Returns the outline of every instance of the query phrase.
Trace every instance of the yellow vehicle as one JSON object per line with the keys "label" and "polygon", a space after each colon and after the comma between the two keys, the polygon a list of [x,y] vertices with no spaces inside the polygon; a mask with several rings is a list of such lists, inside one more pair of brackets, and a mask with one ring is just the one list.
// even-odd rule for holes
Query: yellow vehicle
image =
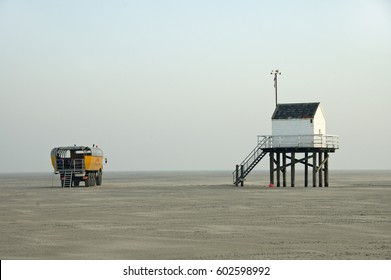
{"label": "yellow vehicle", "polygon": [[[60,175],[61,185],[63,187],[79,186],[80,182],[83,181],[86,187],[102,184],[103,158],[103,151],[94,145],[93,147],[81,146],[58,147],[51,150],[51,161],[54,169],[54,173]],[[105,163],[108,161],[105,158]]]}

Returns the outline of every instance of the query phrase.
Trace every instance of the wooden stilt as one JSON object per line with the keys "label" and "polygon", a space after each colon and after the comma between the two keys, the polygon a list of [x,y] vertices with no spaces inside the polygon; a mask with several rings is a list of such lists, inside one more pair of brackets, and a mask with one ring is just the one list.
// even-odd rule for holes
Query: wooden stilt
{"label": "wooden stilt", "polygon": [[236,174],[235,172],[236,178],[235,177],[236,181],[235,179],[235,185],[238,186],[239,178],[239,165],[236,165]]}
{"label": "wooden stilt", "polygon": [[295,187],[295,154],[293,151],[291,154],[291,187]]}
{"label": "wooden stilt", "polygon": [[283,170],[282,168],[283,176],[283,187],[286,187],[286,154],[284,151],[283,156]]}
{"label": "wooden stilt", "polygon": [[241,174],[240,176],[241,180],[241,185],[243,188],[244,182],[244,165],[242,165],[240,166]]}
{"label": "wooden stilt", "polygon": [[[296,187],[296,164],[300,163],[304,165],[304,187],[310,186],[310,169],[312,166],[312,187],[329,187],[329,166],[328,161],[330,152],[334,152],[333,150],[321,149],[305,149],[307,148],[296,149],[274,148],[276,149],[270,149],[263,154],[265,155],[269,154],[270,174],[270,184],[271,184],[277,187],[285,187],[288,185],[287,178],[290,172],[290,183],[291,187]],[[247,172],[242,165],[236,165],[236,181],[235,185],[244,185],[245,172]],[[275,176],[275,171],[278,174]]]}
{"label": "wooden stilt", "polygon": [[321,152],[319,152],[318,164],[319,168],[318,166],[319,183],[319,187],[323,187],[323,165],[322,167],[323,159],[323,153]]}
{"label": "wooden stilt", "polygon": [[281,166],[280,159],[280,154],[278,151],[276,154],[277,173],[277,187],[280,187],[280,170]]}
{"label": "wooden stilt", "polygon": [[313,152],[313,167],[312,165],[313,169],[312,175],[313,183],[313,187],[316,187],[317,177],[316,179],[317,175],[316,177],[317,169],[317,153],[315,152]]}
{"label": "wooden stilt", "polygon": [[[281,136],[263,136],[263,138],[258,138],[258,143],[251,153],[246,157],[241,165],[236,165],[236,169],[233,173],[234,184],[243,186],[245,177],[249,174],[260,161],[269,154],[270,186],[285,187],[289,184],[286,177],[290,176],[290,183],[291,187],[296,187],[296,168],[297,164],[304,164],[304,187],[310,186],[311,166],[312,168],[312,187],[329,187],[329,154],[334,153],[338,146],[337,138],[329,138],[334,141],[329,141],[328,137],[321,135],[321,137],[314,135],[313,145],[308,145],[307,138],[302,138],[300,134],[297,137],[298,143],[285,141]],[[275,172],[278,173],[275,179]],[[298,180],[302,183],[302,178]],[[316,142],[321,139],[321,142]],[[301,169],[300,165],[298,168]]]}
{"label": "wooden stilt", "polygon": [[307,187],[308,187],[308,154],[306,151],[305,155],[304,172],[304,186]]}
{"label": "wooden stilt", "polygon": [[324,155],[325,159],[324,168],[325,175],[324,173],[325,187],[327,187],[329,186],[329,176],[328,163],[329,157],[328,152],[325,152]]}
{"label": "wooden stilt", "polygon": [[272,152],[269,153],[270,159],[270,184],[273,184],[274,186],[274,153]]}

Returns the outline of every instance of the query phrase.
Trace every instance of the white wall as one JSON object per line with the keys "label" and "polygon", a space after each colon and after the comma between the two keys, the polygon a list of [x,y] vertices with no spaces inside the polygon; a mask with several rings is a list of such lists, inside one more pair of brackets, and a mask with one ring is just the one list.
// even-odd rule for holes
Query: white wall
{"label": "white wall", "polygon": [[314,117],[314,121],[313,134],[326,134],[326,122],[325,118],[324,113],[321,106],[320,105]]}
{"label": "white wall", "polygon": [[276,119],[278,120],[272,120],[272,135],[280,135],[278,136],[285,135],[310,135],[314,134],[314,131],[313,124],[310,119],[291,119],[285,120],[287,119],[280,120]]}

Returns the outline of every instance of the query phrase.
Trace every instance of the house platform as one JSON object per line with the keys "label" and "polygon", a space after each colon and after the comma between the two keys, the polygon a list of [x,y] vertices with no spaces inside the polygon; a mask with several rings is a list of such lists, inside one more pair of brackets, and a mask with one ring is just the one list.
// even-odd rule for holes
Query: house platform
{"label": "house platform", "polygon": [[[309,187],[309,175],[312,174],[312,187],[329,187],[329,154],[335,152],[339,147],[339,140],[338,136],[330,135],[299,135],[297,136],[258,136],[258,144],[240,165],[236,165],[236,169],[233,173],[233,182],[236,186],[244,184],[245,178],[264,157],[269,153],[270,177],[270,185],[278,187],[286,187],[288,183],[287,178],[288,169],[290,172],[290,186],[294,188],[296,177],[296,164],[304,164],[304,187]],[[309,141],[309,139],[316,139],[316,141]],[[284,143],[284,145],[279,145],[279,143]]]}

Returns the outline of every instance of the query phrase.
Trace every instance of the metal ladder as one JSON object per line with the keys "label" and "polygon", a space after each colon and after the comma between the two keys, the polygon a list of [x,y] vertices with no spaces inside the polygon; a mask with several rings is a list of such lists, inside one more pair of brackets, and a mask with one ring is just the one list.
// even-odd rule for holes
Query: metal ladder
{"label": "metal ladder", "polygon": [[265,137],[261,140],[260,140],[256,146],[238,167],[241,169],[235,170],[234,170],[232,174],[233,174],[233,184],[237,185],[242,182],[245,178],[253,169],[264,157],[267,153],[263,149],[268,146],[267,145],[267,144],[270,139],[270,137]]}
{"label": "metal ladder", "polygon": [[72,182],[73,172],[71,171],[65,171],[64,176],[63,188],[64,187],[72,187]]}

